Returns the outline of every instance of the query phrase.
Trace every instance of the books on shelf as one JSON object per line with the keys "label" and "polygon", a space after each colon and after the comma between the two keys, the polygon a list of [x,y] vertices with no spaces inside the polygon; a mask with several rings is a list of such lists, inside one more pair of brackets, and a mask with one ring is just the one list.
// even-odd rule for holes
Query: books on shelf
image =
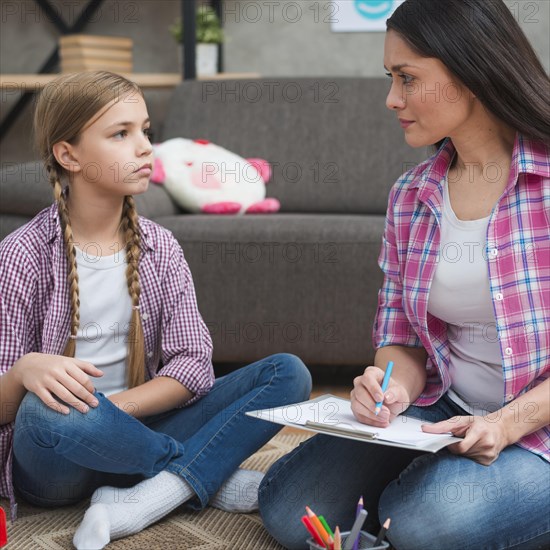
{"label": "books on shelf", "polygon": [[80,47],[76,48],[70,47],[72,48],[66,48],[63,52],[63,58],[68,61],[76,60],[97,59],[104,59],[123,62],[132,62],[132,50],[124,50],[100,48],[94,47]]}
{"label": "books on shelf", "polygon": [[74,34],[60,37],[59,42],[60,48],[61,72],[73,72],[87,70],[102,70],[131,73],[133,69],[133,61],[132,54],[133,40],[127,37],[101,36]]}
{"label": "books on shelf", "polygon": [[106,60],[96,59],[87,59],[85,60],[78,60],[75,62],[66,62],[62,63],[61,72],[65,73],[70,72],[74,72],[90,70],[102,70],[123,73],[132,73],[132,63],[123,63]]}
{"label": "books on shelf", "polygon": [[115,48],[121,50],[132,50],[133,44],[133,40],[127,37],[113,36],[104,36],[81,34],[70,34],[59,37],[60,46],[65,47],[77,47],[108,48]]}
{"label": "books on shelf", "polygon": [[430,434],[422,431],[421,425],[430,423],[407,415],[398,415],[387,428],[380,428],[360,423],[351,412],[351,401],[328,394],[325,394],[315,399],[282,407],[252,411],[245,414],[255,418],[311,431],[355,440],[428,452],[436,452],[450,444],[462,440],[449,434]]}

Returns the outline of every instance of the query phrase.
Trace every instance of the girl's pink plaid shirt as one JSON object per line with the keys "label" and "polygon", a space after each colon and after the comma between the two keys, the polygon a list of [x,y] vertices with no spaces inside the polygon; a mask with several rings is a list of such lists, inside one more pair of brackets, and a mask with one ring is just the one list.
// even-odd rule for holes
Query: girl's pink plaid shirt
{"label": "girl's pink plaid shirt", "polygon": [[[515,142],[508,185],[492,211],[488,227],[486,243],[480,243],[485,249],[490,286],[501,352],[504,383],[503,407],[522,394],[548,378],[550,369],[550,258],[549,235],[550,189],[550,152],[548,146],[517,134]],[[440,231],[443,197],[443,181],[455,151],[452,141],[447,140],[436,154],[402,176],[391,189],[379,264],[384,273],[384,283],[379,292],[377,313],[373,330],[373,341],[376,348],[392,345],[424,347],[429,355],[426,366],[428,377],[426,387],[414,405],[425,406],[435,403],[448,389],[451,383],[449,371],[449,350],[446,323],[428,313],[428,300],[431,283],[439,257]],[[549,460],[550,430],[547,426],[519,440],[518,445]],[[494,178],[496,165],[486,174]]]}
{"label": "girl's pink plaid shirt", "polygon": [[[5,373],[22,355],[32,352],[51,354],[62,354],[70,333],[70,308],[66,261],[57,208],[55,204],[41,212],[28,223],[5,238],[0,245],[0,375]],[[147,377],[168,376],[176,379],[196,395],[187,405],[209,392],[214,382],[212,362],[212,341],[208,330],[198,310],[192,277],[180,245],[169,231],[148,219],[140,217],[139,221],[142,234],[142,250],[139,267],[141,289],[140,306],[144,332]],[[16,516],[16,506],[12,481],[12,443],[14,422],[0,426],[0,496],[9,498],[12,521]],[[1,407],[10,407],[2,395]]]}

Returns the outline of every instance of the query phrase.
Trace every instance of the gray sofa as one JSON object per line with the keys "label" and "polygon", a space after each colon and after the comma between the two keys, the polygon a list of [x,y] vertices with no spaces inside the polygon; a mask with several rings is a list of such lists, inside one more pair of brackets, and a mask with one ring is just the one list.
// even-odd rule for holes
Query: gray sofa
{"label": "gray sofa", "polygon": [[[172,202],[162,187],[151,184],[147,194],[138,197],[139,212],[171,230],[182,246],[193,273],[199,307],[213,337],[215,362],[244,364],[275,352],[285,351],[297,354],[310,366],[361,368],[373,358],[371,332],[382,275],[377,264],[389,189],[400,174],[427,156],[427,150],[413,150],[406,145],[395,115],[384,107],[388,84],[385,79],[329,78],[321,79],[277,79],[248,81],[184,82],[174,91],[159,141],[175,137],[205,138],[244,157],[260,157],[272,162],[274,176],[267,188],[268,195],[280,199],[282,212],[272,215],[221,216],[185,214]],[[4,163],[0,179],[0,239],[52,202],[51,190],[38,163],[18,165]]]}

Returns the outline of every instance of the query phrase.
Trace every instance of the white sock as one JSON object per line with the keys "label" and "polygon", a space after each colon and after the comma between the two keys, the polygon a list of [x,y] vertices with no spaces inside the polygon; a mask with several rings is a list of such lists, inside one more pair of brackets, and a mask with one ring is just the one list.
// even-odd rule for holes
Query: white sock
{"label": "white sock", "polygon": [[133,503],[137,502],[137,493],[140,484],[127,488],[123,488],[108,486],[104,486],[97,489],[92,495],[90,504],[92,505],[100,503],[104,504]]}
{"label": "white sock", "polygon": [[78,550],[100,550],[113,539],[120,538],[139,532],[160,519],[195,495],[191,487],[182,477],[167,471],[162,471],[154,477],[143,481],[131,488],[123,489],[112,487],[102,487],[97,489],[92,496],[92,504],[85,514],[82,522],[74,535],[73,543]]}
{"label": "white sock", "polygon": [[218,492],[210,501],[210,505],[214,507],[228,512],[249,513],[258,509],[258,491],[260,483],[264,476],[262,472],[242,469],[238,469],[227,479]]}

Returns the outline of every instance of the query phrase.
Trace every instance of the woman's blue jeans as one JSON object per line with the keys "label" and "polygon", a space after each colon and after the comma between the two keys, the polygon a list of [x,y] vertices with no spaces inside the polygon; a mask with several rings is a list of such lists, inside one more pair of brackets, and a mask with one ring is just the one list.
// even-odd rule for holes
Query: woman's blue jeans
{"label": "woman's blue jeans", "polygon": [[[210,393],[192,405],[138,420],[122,411],[97,391],[99,406],[83,414],[71,407],[70,415],[64,415],[46,407],[36,395],[29,392],[22,401],[15,421],[13,478],[17,492],[34,505],[50,507],[72,504],[90,496],[94,490],[103,485],[129,487],[164,470],[178,474],[190,484],[198,497],[188,503],[195,509],[203,508],[224,482],[242,462],[267,442],[280,430],[281,426],[246,416],[247,411],[290,404],[308,399],[311,389],[311,376],[301,360],[291,354],[276,354],[217,379]],[[234,490],[246,491],[245,487]]]}
{"label": "woman's blue jeans", "polygon": [[[349,530],[353,524],[358,499],[362,495],[369,514],[365,528],[376,535],[381,523],[390,516],[391,524],[387,537],[397,550],[450,550],[529,549],[550,547],[550,464],[541,457],[514,445],[503,450],[497,460],[488,467],[445,450],[431,454],[317,434],[274,464],[263,479],[259,493],[260,511],[267,530],[285,547],[291,549],[306,549],[307,532],[300,521],[307,504],[319,515],[323,515],[333,528],[338,524],[342,530]],[[434,422],[466,413],[446,397],[429,407],[409,407],[406,414]]]}

